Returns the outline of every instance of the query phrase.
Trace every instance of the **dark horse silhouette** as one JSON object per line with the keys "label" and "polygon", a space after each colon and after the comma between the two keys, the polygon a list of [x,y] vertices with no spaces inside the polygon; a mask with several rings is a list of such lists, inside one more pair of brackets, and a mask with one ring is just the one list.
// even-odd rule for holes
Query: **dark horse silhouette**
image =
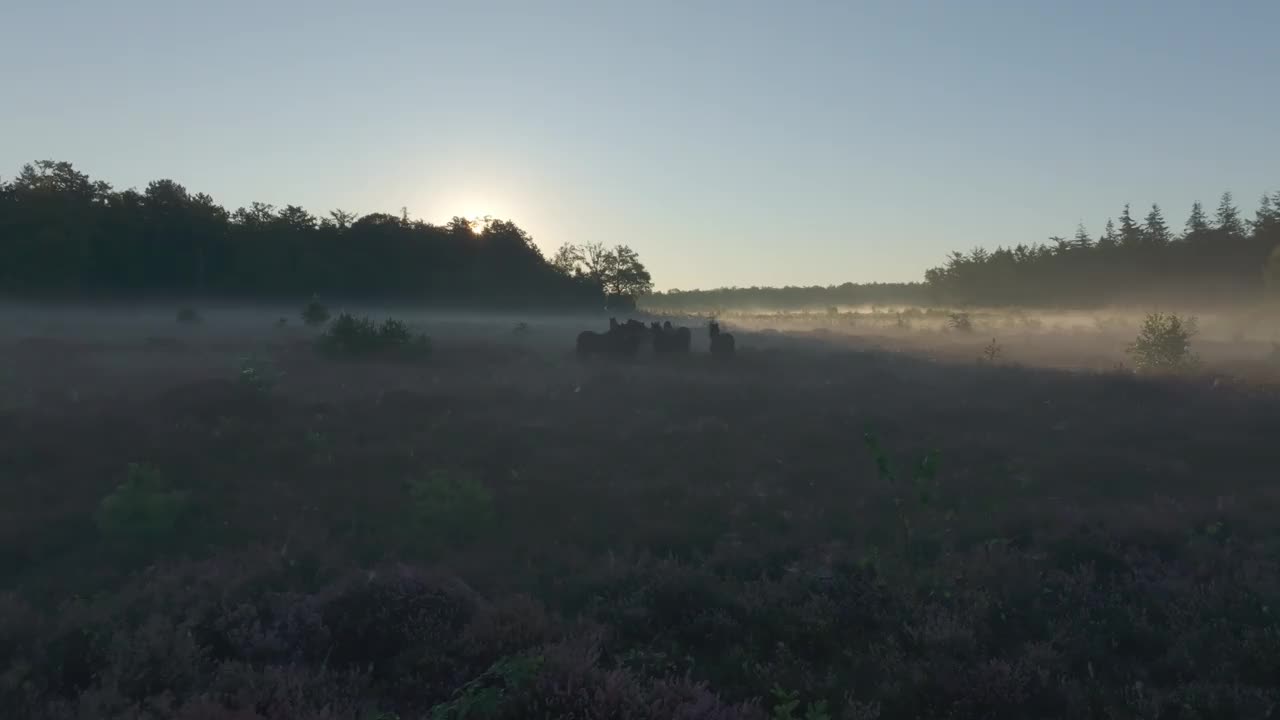
{"label": "dark horse silhouette", "polygon": [[735,340],[733,334],[721,332],[718,322],[711,320],[709,327],[709,332],[711,344],[710,350],[713,355],[727,356],[735,354]]}
{"label": "dark horse silhouette", "polygon": [[634,356],[638,351],[644,339],[645,328],[643,324],[631,319],[620,325],[615,318],[610,318],[610,329],[606,332],[583,331],[577,336],[576,348],[579,356],[605,355]]}
{"label": "dark horse silhouette", "polygon": [[652,322],[650,331],[653,337],[653,346],[655,353],[686,353],[690,351],[691,345],[691,330],[686,327],[674,328],[668,320],[660,326],[657,322]]}

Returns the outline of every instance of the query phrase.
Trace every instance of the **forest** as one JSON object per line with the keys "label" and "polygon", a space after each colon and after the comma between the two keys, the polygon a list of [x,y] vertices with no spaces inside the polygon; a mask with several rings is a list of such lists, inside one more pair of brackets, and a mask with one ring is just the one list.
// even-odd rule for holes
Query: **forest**
{"label": "forest", "polygon": [[878,283],[799,287],[732,287],[692,291],[670,290],[645,298],[644,305],[653,309],[694,311],[811,310],[850,305],[954,305],[1088,308],[1122,304],[1167,303],[1195,306],[1257,301],[1280,287],[1280,191],[1262,197],[1253,219],[1246,221],[1230,193],[1224,193],[1212,217],[1199,202],[1194,203],[1182,231],[1175,232],[1156,203],[1141,222],[1134,219],[1129,205],[1125,205],[1117,223],[1111,218],[1096,238],[1081,224],[1071,238],[1052,236],[1047,242],[950,253],[942,266],[926,270],[922,283]]}
{"label": "forest", "polygon": [[673,289],[652,294],[644,299],[645,307],[661,311],[688,311],[695,312],[709,310],[734,311],[769,310],[778,311],[795,311],[855,305],[927,305],[935,300],[933,289],[922,283],[870,283],[860,284],[849,282],[833,286],[736,287],[696,290]]}
{"label": "forest", "polygon": [[332,298],[357,298],[478,307],[601,307],[611,299],[624,301],[651,288],[649,276],[635,252],[624,246],[606,248],[601,244],[562,247],[556,263],[547,261],[526,231],[507,220],[474,221],[459,217],[437,226],[402,214],[371,213],[361,216],[338,209],[318,218],[295,204],[279,208],[258,201],[229,212],[204,193],[194,193],[171,179],[154,180],[143,190],[116,190],[104,181],[94,180],[67,162],[41,161],[25,165],[14,179],[0,183],[0,292],[17,297],[74,297],[197,295],[215,297],[278,298],[321,293]]}
{"label": "forest", "polygon": [[1280,280],[1280,191],[1262,197],[1253,220],[1244,219],[1230,192],[1224,193],[1211,217],[1200,202],[1194,203],[1181,233],[1172,229],[1159,205],[1153,204],[1142,223],[1137,222],[1126,204],[1117,223],[1109,218],[1102,233],[1095,239],[1082,224],[1071,238],[1053,236],[1045,243],[951,253],[943,266],[929,269],[924,276],[928,286],[947,302],[993,306],[1008,305],[1054,305],[1080,307],[1161,301],[1188,304],[1217,304],[1256,300],[1275,290]]}
{"label": "forest", "polygon": [[643,296],[645,307],[656,311],[795,310],[854,305],[1096,306],[1153,302],[1209,304],[1257,300],[1280,286],[1280,191],[1262,197],[1252,219],[1245,219],[1230,193],[1224,193],[1212,215],[1195,202],[1181,231],[1175,231],[1156,203],[1139,223],[1128,206],[1095,237],[1081,224],[1071,238],[1052,236],[1046,242],[951,253],[942,266],[926,270],[922,283],[846,283],[836,286],[723,288],[652,293],[652,278],[634,249],[600,243],[565,244],[548,259],[524,230],[509,220],[472,221],[458,216],[441,226],[410,218],[407,212],[358,214],[336,209],[319,218],[296,204],[279,208],[258,201],[230,212],[205,193],[193,193],[171,179],[154,180],[142,190],[117,190],[61,161],[27,163],[11,181],[0,182],[0,294],[25,297],[194,295],[257,298],[292,297],[320,293],[328,296],[478,307],[631,308]]}

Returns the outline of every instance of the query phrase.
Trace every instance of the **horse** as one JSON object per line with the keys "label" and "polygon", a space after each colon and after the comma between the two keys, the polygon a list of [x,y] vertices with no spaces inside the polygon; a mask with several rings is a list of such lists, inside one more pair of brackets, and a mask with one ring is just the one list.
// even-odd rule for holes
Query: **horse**
{"label": "horse", "polygon": [[735,354],[735,340],[733,334],[721,332],[718,322],[712,320],[709,325],[709,332],[711,344],[710,348],[713,355],[726,356]]}
{"label": "horse", "polygon": [[608,355],[635,356],[643,340],[645,329],[644,324],[630,319],[624,324],[619,324],[616,319],[611,317],[609,323],[609,330],[604,333],[585,331],[578,334],[576,348],[579,356],[584,357],[599,354]]}
{"label": "horse", "polygon": [[653,335],[653,346],[656,353],[677,352],[689,352],[691,345],[691,331],[686,327],[674,328],[668,320],[661,327],[656,321],[651,324],[651,331]]}

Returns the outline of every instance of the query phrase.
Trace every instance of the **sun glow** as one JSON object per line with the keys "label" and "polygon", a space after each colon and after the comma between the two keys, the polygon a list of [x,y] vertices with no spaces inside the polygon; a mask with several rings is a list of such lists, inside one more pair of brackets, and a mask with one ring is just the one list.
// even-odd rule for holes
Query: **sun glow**
{"label": "sun glow", "polygon": [[483,233],[493,221],[493,217],[489,215],[477,216],[468,218],[469,227],[473,233],[478,235]]}

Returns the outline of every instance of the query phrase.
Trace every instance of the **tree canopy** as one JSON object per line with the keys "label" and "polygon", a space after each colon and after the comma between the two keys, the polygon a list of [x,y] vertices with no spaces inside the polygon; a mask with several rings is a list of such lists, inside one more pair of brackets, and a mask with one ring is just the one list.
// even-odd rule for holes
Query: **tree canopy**
{"label": "tree canopy", "polygon": [[509,220],[469,221],[458,216],[442,226],[411,219],[407,211],[361,215],[336,208],[320,218],[296,204],[280,208],[257,201],[229,212],[209,197],[167,178],[151,182],[143,189],[116,190],[64,162],[42,161],[24,165],[14,179],[0,182],[0,291],[9,295],[194,294],[266,297],[320,294],[476,306],[632,307],[639,296],[653,309],[798,309],[841,305],[950,303],[1096,305],[1162,299],[1231,300],[1277,292],[1280,239],[1280,191],[1263,197],[1252,221],[1244,219],[1230,192],[1223,194],[1211,218],[1200,202],[1194,203],[1180,233],[1173,232],[1159,205],[1153,203],[1140,224],[1127,204],[1095,240],[1082,222],[1071,238],[1053,236],[1047,242],[951,253],[942,266],[929,269],[920,283],[764,288],[733,288],[652,294],[653,279],[633,248],[596,242],[563,245],[548,260],[525,231]]}
{"label": "tree canopy", "polygon": [[410,219],[407,212],[358,215],[337,208],[321,218],[294,204],[279,208],[258,201],[229,212],[204,193],[194,193],[171,179],[156,180],[141,189],[114,190],[107,182],[94,181],[67,162],[41,161],[25,165],[13,180],[0,183],[0,291],[9,294],[190,294],[298,297],[317,292],[333,296],[378,298],[488,306],[542,305],[601,307],[607,293],[645,293],[652,285],[640,259],[628,247],[611,250],[609,273],[583,275],[546,260],[530,236],[513,222],[499,219],[476,224],[458,216],[443,226]]}
{"label": "tree canopy", "polygon": [[1142,225],[1134,220],[1128,204],[1123,207],[1118,228],[1110,218],[1099,240],[1092,243],[1084,226],[1079,226],[1073,242],[1051,237],[1049,242],[952,253],[943,265],[926,271],[926,281],[939,298],[952,302],[994,305],[1070,304],[1093,305],[1161,300],[1224,302],[1261,297],[1263,290],[1274,287],[1276,250],[1280,247],[1280,191],[1262,198],[1254,221],[1244,221],[1230,193],[1224,193],[1211,220],[1200,202],[1193,203],[1181,234],[1172,233],[1159,205],[1153,204]]}

